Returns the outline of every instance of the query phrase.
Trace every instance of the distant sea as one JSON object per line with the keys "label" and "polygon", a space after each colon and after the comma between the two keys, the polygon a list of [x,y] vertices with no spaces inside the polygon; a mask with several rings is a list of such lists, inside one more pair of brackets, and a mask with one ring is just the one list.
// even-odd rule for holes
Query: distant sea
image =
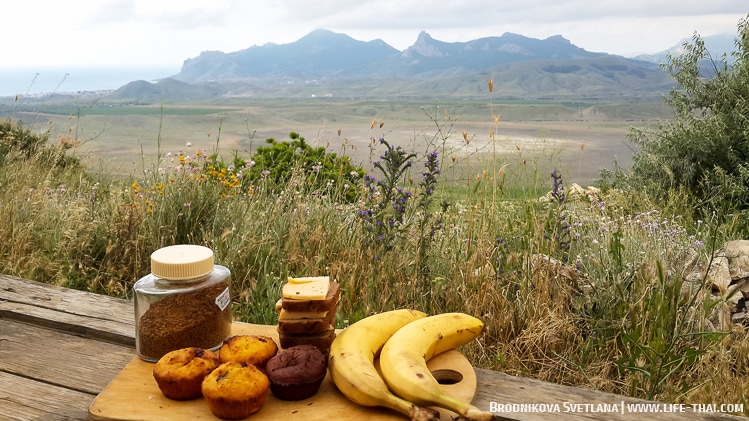
{"label": "distant sea", "polygon": [[66,93],[82,91],[115,90],[130,82],[138,80],[154,81],[175,75],[181,71],[179,67],[170,68],[164,67],[156,68],[16,68],[6,69],[0,68],[0,97],[20,95],[36,95],[50,93]]}

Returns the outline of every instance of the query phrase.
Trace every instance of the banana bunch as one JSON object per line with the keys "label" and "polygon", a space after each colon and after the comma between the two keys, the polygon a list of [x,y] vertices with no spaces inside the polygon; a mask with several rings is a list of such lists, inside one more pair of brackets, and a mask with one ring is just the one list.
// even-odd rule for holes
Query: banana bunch
{"label": "banana bunch", "polygon": [[390,408],[410,417],[414,421],[431,421],[439,419],[439,412],[426,408],[422,408],[393,394],[383,380],[374,365],[374,360],[386,342],[398,329],[415,320],[426,317],[425,313],[414,310],[401,309],[382,313],[362,319],[342,331],[333,341],[329,353],[329,371],[334,382],[341,393],[357,404],[370,407],[379,406]]}
{"label": "banana bunch", "polygon": [[420,319],[406,325],[394,333],[384,346],[380,355],[380,366],[383,378],[389,387],[396,395],[420,405],[441,407],[452,411],[466,419],[476,421],[494,420],[494,415],[489,412],[484,412],[466,402],[460,401],[450,396],[443,391],[427,367],[426,362],[434,356],[467,343],[477,338],[483,330],[484,325],[481,320],[463,313],[445,313]]}
{"label": "banana bunch", "polygon": [[[330,352],[329,369],[333,380],[339,390],[352,401],[363,406],[380,406],[390,408],[410,417],[412,421],[433,420],[439,419],[439,413],[427,407],[432,406],[448,409],[469,420],[480,421],[495,419],[492,413],[484,412],[469,404],[455,399],[443,392],[425,363],[434,356],[474,340],[483,331],[483,323],[478,319],[462,313],[447,313],[428,317],[423,312],[402,309],[382,313],[365,318],[348,327],[332,343]],[[374,359],[379,355],[381,374],[374,367]]]}

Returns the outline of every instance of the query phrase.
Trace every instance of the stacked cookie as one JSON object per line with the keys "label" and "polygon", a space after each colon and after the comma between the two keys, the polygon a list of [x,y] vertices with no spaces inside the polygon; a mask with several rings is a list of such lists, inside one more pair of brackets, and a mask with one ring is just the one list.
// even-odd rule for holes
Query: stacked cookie
{"label": "stacked cookie", "polygon": [[279,340],[281,348],[288,348],[299,345],[311,345],[317,347],[323,354],[327,355],[331,344],[336,335],[335,330],[335,315],[340,295],[340,287],[338,283],[330,280],[328,276],[319,277],[291,278],[282,287],[282,297],[276,304],[276,309],[278,313],[278,324]]}

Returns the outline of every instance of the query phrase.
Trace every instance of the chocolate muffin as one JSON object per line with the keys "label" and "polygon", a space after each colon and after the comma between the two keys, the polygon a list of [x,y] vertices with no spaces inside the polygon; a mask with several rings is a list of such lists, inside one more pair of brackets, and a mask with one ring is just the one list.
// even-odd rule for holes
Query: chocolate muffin
{"label": "chocolate muffin", "polygon": [[270,391],[278,398],[283,400],[292,401],[305,399],[316,394],[326,375],[327,361],[325,357],[317,347],[309,345],[297,345],[289,348],[278,354],[269,360],[266,366],[267,375],[270,381]]}

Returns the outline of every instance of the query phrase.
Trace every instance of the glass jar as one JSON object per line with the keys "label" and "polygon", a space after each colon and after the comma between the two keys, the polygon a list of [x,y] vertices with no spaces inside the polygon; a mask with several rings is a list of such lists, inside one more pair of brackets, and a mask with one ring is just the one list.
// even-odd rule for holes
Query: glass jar
{"label": "glass jar", "polygon": [[151,256],[151,273],[138,280],[134,285],[136,350],[141,359],[154,363],[168,352],[178,349],[192,347],[215,350],[219,348],[225,339],[230,336],[232,319],[230,301],[230,271],[226,267],[214,264],[214,255],[212,250],[206,247],[194,245],[175,245],[156,250]]}

